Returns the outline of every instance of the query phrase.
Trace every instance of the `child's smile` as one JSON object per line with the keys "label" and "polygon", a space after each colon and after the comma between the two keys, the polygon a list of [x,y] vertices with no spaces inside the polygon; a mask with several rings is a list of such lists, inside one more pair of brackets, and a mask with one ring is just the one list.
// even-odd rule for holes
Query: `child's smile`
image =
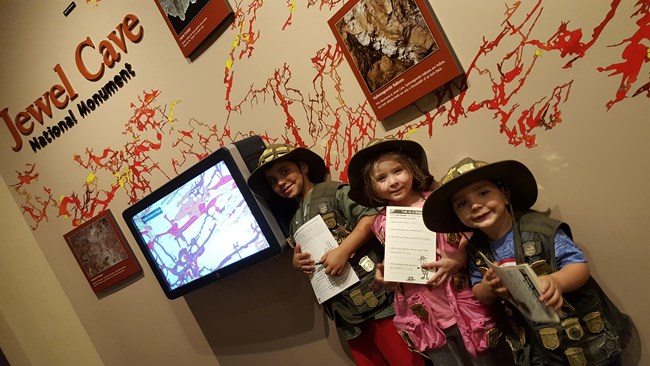
{"label": "child's smile", "polygon": [[512,226],[512,220],[507,208],[508,202],[506,195],[497,185],[488,180],[482,180],[468,185],[461,189],[453,196],[451,201],[454,210],[463,224],[469,227],[479,229],[485,232],[491,240],[495,240],[506,234]]}
{"label": "child's smile", "polygon": [[310,184],[309,180],[304,178],[307,172],[306,164],[303,169],[294,162],[287,160],[281,160],[274,163],[269,169],[265,171],[265,177],[275,193],[281,197],[294,199],[303,197],[307,190],[304,190]]}
{"label": "child's smile", "polygon": [[394,158],[385,155],[378,158],[372,170],[372,176],[377,194],[387,201],[392,205],[409,206],[421,198],[419,194],[412,190],[413,182],[413,178],[410,172],[398,161]]}

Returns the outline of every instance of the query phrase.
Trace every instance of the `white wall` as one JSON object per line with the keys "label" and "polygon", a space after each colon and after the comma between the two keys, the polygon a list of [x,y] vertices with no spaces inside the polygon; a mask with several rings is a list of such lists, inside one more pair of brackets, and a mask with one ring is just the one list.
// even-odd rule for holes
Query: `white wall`
{"label": "white wall", "polygon": [[4,185],[0,192],[0,205],[5,208],[0,223],[0,230],[3,234],[2,254],[0,260],[0,294],[0,338],[3,351],[12,365],[104,365],[78,316],[72,307],[61,286],[14,202],[8,189]]}

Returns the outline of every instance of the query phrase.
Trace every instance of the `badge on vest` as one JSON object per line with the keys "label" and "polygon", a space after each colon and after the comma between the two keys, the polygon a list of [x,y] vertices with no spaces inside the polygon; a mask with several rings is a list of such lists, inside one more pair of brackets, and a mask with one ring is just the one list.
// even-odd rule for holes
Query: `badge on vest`
{"label": "badge on vest", "polygon": [[486,336],[487,334],[487,343],[490,348],[493,348],[497,346],[499,339],[499,338],[501,334],[498,328],[492,328],[487,331]]}
{"label": "badge on vest", "polygon": [[582,348],[580,347],[573,347],[568,349],[564,352],[569,362],[569,366],[585,366],[587,365],[587,361]]}
{"label": "badge on vest", "polygon": [[608,358],[612,356],[613,354],[622,352],[621,351],[621,349],[620,344],[618,340],[618,337],[612,337],[606,334],[605,337],[606,339],[602,345],[599,345],[599,349],[604,351],[607,355]]}
{"label": "badge on vest", "polygon": [[465,285],[467,282],[467,277],[465,273],[457,272],[452,277],[453,288],[458,292],[462,291],[465,287]]}
{"label": "badge on vest", "polygon": [[600,312],[596,311],[588,314],[583,318],[588,330],[592,333],[601,333],[604,328],[604,322]]}
{"label": "badge on vest", "polygon": [[407,345],[410,350],[414,350],[415,348],[415,343],[411,338],[408,332],[406,331],[399,331],[399,333],[401,337]]}
{"label": "badge on vest", "polygon": [[577,318],[569,318],[561,322],[561,326],[563,327],[569,339],[575,341],[580,340],[584,336],[584,332]]}
{"label": "badge on vest", "polygon": [[542,250],[538,250],[538,246],[536,242],[534,241],[528,241],[523,243],[522,244],[523,252],[526,257],[531,257],[539,253]]}
{"label": "badge on vest", "polygon": [[328,208],[327,203],[320,203],[318,207],[318,213],[322,215],[328,212]]}
{"label": "badge on vest", "polygon": [[375,295],[372,291],[368,292],[364,295],[364,300],[367,305],[371,308],[375,308],[378,305],[379,301]]}
{"label": "badge on vest", "polygon": [[410,308],[417,317],[422,318],[427,318],[428,316],[428,311],[424,308],[422,304],[414,304],[410,306]]}
{"label": "badge on vest", "polygon": [[488,270],[487,264],[481,258],[477,258],[475,261],[475,266],[476,264],[477,268],[482,275],[486,275],[485,274]]}
{"label": "badge on vest", "polygon": [[331,213],[321,213],[322,218],[326,225],[329,229],[333,229],[336,225],[336,220],[333,212],[329,212]]}
{"label": "badge on vest", "polygon": [[365,256],[360,259],[359,264],[365,271],[369,273],[373,271],[375,268],[375,263],[367,256]]}
{"label": "badge on vest", "polygon": [[530,264],[531,268],[538,276],[547,275],[551,273],[552,273],[551,267],[548,264],[545,260],[539,260]]}
{"label": "badge on vest", "polygon": [[364,302],[364,297],[360,289],[356,289],[352,291],[351,291],[349,295],[353,301],[354,304],[358,306],[362,305]]}
{"label": "badge on vest", "polygon": [[544,328],[539,331],[542,341],[544,347],[550,350],[554,350],[558,348],[560,344],[558,332],[555,328]]}

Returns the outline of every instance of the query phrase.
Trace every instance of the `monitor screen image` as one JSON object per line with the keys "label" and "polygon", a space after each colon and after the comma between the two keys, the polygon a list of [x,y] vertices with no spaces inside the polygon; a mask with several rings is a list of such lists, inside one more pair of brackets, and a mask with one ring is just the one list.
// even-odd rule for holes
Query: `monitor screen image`
{"label": "monitor screen image", "polygon": [[124,211],[123,216],[167,296],[175,298],[224,276],[281,253],[282,237],[276,224],[249,190],[244,175],[232,155],[234,150],[222,148]]}

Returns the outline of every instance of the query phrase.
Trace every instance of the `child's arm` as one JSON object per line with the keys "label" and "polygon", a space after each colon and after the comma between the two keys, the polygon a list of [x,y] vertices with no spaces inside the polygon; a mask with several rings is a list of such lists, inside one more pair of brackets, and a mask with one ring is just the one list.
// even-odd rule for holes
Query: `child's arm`
{"label": "child's arm", "polygon": [[563,300],[562,293],[573,291],[581,287],[588,279],[590,275],[589,267],[587,263],[572,263],[566,265],[559,270],[548,275],[540,276],[541,292],[540,300],[547,306],[558,310],[563,306]]}
{"label": "child's arm", "polygon": [[547,306],[559,309],[563,303],[562,294],[566,292],[570,292],[575,290],[582,286],[588,279],[590,275],[589,268],[583,253],[566,233],[561,228],[557,233],[554,239],[556,260],[560,269],[557,271],[546,276],[540,276],[542,294],[540,298]]}
{"label": "child's arm", "polygon": [[365,216],[360,219],[355,227],[348,236],[338,247],[327,252],[321,257],[320,261],[325,269],[325,273],[329,275],[336,276],[341,275],[343,270],[353,253],[374,236],[371,229],[376,215]]}

